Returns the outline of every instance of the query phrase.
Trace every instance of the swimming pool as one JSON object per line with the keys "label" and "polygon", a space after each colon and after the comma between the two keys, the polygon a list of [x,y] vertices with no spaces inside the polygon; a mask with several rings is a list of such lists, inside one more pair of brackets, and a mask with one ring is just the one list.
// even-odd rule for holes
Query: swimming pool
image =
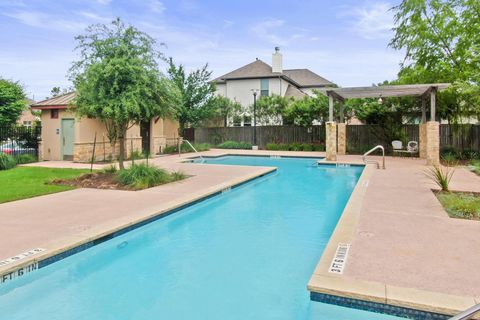
{"label": "swimming pool", "polygon": [[204,160],[211,164],[276,166],[276,172],[254,180],[239,187],[202,201],[166,217],[107,241],[0,286],[0,319],[113,319],[117,320],[130,319],[394,319],[394,317],[310,301],[306,285],[322,253],[363,168],[355,166],[338,168],[329,165],[315,166],[316,159],[251,157],[231,157]]}

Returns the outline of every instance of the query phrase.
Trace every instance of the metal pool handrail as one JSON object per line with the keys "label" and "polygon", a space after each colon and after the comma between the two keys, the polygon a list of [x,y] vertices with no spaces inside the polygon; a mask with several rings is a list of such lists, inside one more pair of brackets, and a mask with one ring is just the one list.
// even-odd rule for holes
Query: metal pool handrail
{"label": "metal pool handrail", "polygon": [[[201,158],[203,164],[204,160],[204,158],[202,156],[189,141],[185,139],[183,139],[183,142],[185,142],[193,149],[195,153],[197,153],[200,158]],[[179,151],[181,154],[181,149],[179,146]]]}
{"label": "metal pool handrail", "polygon": [[448,320],[464,320],[471,319],[476,313],[480,312],[480,304],[477,304],[458,314],[453,317],[452,317]]}
{"label": "metal pool handrail", "polygon": [[377,169],[380,169],[380,165],[378,161],[370,160],[366,159],[366,155],[367,156],[378,149],[381,149],[382,151],[382,169],[385,169],[385,151],[383,146],[382,145],[378,145],[373,148],[365,153],[362,157],[363,161],[365,164],[372,163],[377,165]]}

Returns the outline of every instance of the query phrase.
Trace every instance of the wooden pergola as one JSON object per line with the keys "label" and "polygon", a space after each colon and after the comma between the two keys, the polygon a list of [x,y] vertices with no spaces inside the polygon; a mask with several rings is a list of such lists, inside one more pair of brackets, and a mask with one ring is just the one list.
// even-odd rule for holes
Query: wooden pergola
{"label": "wooden pergola", "polygon": [[[408,96],[413,97],[420,97],[422,102],[422,124],[420,127],[420,157],[426,158],[428,164],[437,164],[439,161],[438,151],[439,147],[438,135],[439,131],[438,127],[439,123],[435,121],[436,117],[436,93],[449,87],[449,83],[438,83],[434,84],[393,85],[383,86],[359,87],[333,88],[326,88],[326,94],[329,99],[329,122],[327,122],[327,160],[336,160],[337,147],[340,155],[345,153],[346,145],[346,136],[344,125],[344,120],[343,103],[346,99],[357,98],[371,98],[404,97]],[[337,135],[336,124],[334,120],[334,106],[335,100],[340,102],[340,112],[339,117],[340,123],[344,126],[339,126],[338,133],[340,139],[337,146]],[[430,100],[430,124],[427,131],[426,102]],[[437,137],[435,138],[435,129]]]}

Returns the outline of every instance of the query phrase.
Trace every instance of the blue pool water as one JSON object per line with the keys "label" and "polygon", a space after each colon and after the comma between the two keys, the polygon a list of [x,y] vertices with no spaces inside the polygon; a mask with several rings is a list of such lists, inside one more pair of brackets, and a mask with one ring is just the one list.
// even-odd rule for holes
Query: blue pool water
{"label": "blue pool water", "polygon": [[315,159],[247,157],[225,157],[207,160],[206,163],[272,166],[279,167],[277,172],[252,181],[221,195],[213,197],[161,219],[129,232],[0,286],[0,319],[69,319],[134,320],[151,319],[331,319],[395,319],[389,316],[330,305],[310,301],[306,286],[346,203],[362,171],[362,167],[313,166]]}

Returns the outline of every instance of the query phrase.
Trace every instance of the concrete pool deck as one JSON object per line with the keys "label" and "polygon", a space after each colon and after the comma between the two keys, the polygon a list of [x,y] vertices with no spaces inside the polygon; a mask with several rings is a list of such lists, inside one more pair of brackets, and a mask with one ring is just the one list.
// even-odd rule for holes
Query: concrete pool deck
{"label": "concrete pool deck", "polygon": [[[309,289],[318,292],[444,313],[453,313],[480,302],[480,277],[476,276],[480,266],[480,222],[449,218],[431,191],[435,187],[424,175],[424,161],[417,159],[387,157],[387,170],[377,170],[372,165],[366,168],[309,283]],[[7,258],[31,249],[40,247],[48,250],[28,259],[0,268],[0,275],[12,269],[106,234],[125,226],[184,204],[269,172],[271,168],[211,165],[205,166],[180,162],[194,154],[158,157],[150,161],[169,170],[180,170],[193,176],[186,180],[137,192],[109,190],[80,189],[8,203],[0,204],[0,235],[9,242],[0,241],[0,260]],[[460,167],[453,176],[451,190],[480,192],[480,177]],[[231,154],[307,156],[325,156],[322,152],[300,152],[228,150],[212,150],[201,154],[208,156]],[[327,272],[339,242],[348,242],[351,246],[343,275],[337,275]],[[89,167],[89,165],[64,162],[43,162],[38,165],[52,167]],[[362,163],[360,156],[339,156],[339,163]]]}

